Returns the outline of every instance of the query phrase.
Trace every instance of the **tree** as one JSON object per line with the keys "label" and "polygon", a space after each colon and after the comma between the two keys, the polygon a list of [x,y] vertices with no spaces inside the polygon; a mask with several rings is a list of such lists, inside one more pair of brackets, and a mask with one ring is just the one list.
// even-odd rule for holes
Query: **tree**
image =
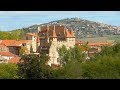
{"label": "tree", "polygon": [[17,72],[18,68],[16,64],[11,64],[7,63],[9,64],[3,63],[1,63],[0,66],[0,79],[18,79],[18,75]]}
{"label": "tree", "polygon": [[21,46],[20,51],[19,49],[19,54],[22,55],[29,53],[28,52],[28,50],[26,46]]}
{"label": "tree", "polygon": [[62,65],[63,64],[68,61],[68,51],[65,45],[63,45],[61,49],[60,47],[58,51],[61,61]]}
{"label": "tree", "polygon": [[94,79],[120,79],[120,56],[119,58],[120,53],[119,50],[120,50],[119,46],[120,44],[117,44],[111,47],[106,47],[108,46],[102,47],[102,51],[99,53],[95,54],[94,58],[90,59],[91,60],[82,64],[82,74],[83,78]]}
{"label": "tree", "polygon": [[84,54],[83,54],[81,49],[80,48],[80,47],[75,45],[74,48],[70,48],[67,50],[68,49],[64,46],[61,47],[63,48],[60,48],[58,52],[59,52],[59,55],[63,63],[65,62],[66,63],[72,60],[75,61],[76,60],[82,62],[85,58],[84,59]]}
{"label": "tree", "polygon": [[21,63],[18,64],[18,73],[20,78],[25,79],[45,79],[52,78],[53,75],[52,74],[51,68],[49,66],[45,65],[46,60],[48,60],[48,57],[45,55],[41,55],[40,57],[37,55],[32,54],[28,55],[23,55],[21,59]]}
{"label": "tree", "polygon": [[25,32],[22,30],[14,30],[10,32],[0,31],[0,39],[4,40],[8,39],[11,40],[15,39],[16,40],[23,39],[24,35],[25,37]]}

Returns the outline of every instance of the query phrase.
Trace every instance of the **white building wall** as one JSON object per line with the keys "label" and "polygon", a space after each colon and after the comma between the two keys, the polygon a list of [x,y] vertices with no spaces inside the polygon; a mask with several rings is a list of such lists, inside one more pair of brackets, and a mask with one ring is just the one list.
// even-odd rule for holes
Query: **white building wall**
{"label": "white building wall", "polygon": [[48,62],[48,65],[52,66],[51,65],[51,64],[60,65],[60,63],[58,61],[59,55],[57,49],[57,48],[61,48],[64,44],[68,50],[70,47],[74,47],[75,43],[75,38],[67,38],[67,40],[65,41],[56,41],[54,38],[54,41],[52,41],[49,51],[49,55],[50,59]]}

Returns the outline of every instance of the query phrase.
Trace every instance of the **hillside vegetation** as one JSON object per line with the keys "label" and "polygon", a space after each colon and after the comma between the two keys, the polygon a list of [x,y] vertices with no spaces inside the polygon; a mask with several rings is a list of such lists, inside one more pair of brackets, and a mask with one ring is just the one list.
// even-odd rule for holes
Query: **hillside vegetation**
{"label": "hillside vegetation", "polygon": [[86,20],[78,18],[68,18],[66,19],[58,20],[47,23],[44,23],[39,25],[35,25],[25,28],[22,29],[26,32],[37,32],[37,28],[38,26],[50,24],[50,25],[55,24],[60,25],[64,25],[68,28],[71,28],[75,33],[77,39],[79,39],[87,37],[102,37],[108,35],[119,35],[120,33],[120,27],[114,26],[109,25],[97,22]]}

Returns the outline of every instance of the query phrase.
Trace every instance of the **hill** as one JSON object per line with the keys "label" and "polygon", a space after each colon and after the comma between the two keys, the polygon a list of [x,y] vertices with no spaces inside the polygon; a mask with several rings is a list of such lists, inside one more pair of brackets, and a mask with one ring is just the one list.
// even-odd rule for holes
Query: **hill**
{"label": "hill", "polygon": [[23,29],[26,33],[29,32],[37,32],[37,27],[43,25],[48,25],[46,24],[53,25],[51,24],[56,24],[60,25],[58,24],[66,25],[66,27],[73,29],[75,33],[77,39],[79,39],[87,37],[101,37],[111,35],[119,35],[120,33],[120,27],[114,26],[109,25],[97,22],[86,20],[78,18],[68,18],[60,20],[59,20],[46,23],[38,25],[34,25],[26,28],[22,28],[22,31]]}

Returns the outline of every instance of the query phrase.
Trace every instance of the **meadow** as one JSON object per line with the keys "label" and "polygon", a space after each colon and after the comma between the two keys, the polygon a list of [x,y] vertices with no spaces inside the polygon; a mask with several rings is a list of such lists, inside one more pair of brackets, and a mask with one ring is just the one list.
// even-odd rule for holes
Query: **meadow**
{"label": "meadow", "polygon": [[120,42],[120,35],[107,35],[109,36],[99,37],[89,38],[85,38],[79,39],[79,41],[88,42],[114,42],[112,41]]}

